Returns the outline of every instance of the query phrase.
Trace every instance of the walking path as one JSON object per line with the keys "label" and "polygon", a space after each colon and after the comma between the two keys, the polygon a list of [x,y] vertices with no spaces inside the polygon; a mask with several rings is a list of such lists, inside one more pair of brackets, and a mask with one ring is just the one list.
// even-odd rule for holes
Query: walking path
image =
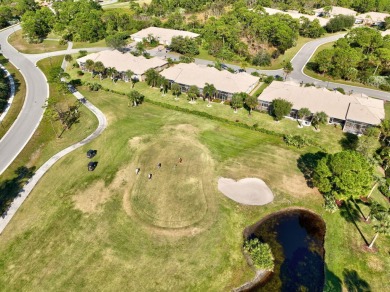
{"label": "walking path", "polygon": [[12,76],[4,66],[0,64],[0,69],[2,70],[6,73],[6,77],[8,78],[11,90],[10,95],[7,101],[8,102],[3,112],[1,113],[0,118],[0,123],[3,121],[10,108],[14,98],[15,94],[15,85],[14,80]]}
{"label": "walking path", "polygon": [[15,198],[7,212],[4,213],[0,219],[0,235],[16,213],[19,208],[26,199],[31,192],[35,186],[48,170],[60,159],[69,153],[81,147],[90,142],[100,135],[104,130],[107,126],[107,122],[106,118],[102,112],[96,107],[84,98],[82,94],[76,91],[72,94],[85,105],[88,109],[94,113],[98,120],[99,124],[96,130],[90,135],[86,138],[79,142],[70,146],[54,155],[37,170],[32,177],[23,188],[19,193],[17,197]]}

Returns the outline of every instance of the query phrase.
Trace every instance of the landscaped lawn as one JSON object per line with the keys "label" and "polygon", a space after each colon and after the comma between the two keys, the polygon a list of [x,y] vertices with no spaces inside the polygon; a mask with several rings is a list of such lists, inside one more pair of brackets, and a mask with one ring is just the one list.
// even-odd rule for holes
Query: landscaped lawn
{"label": "landscaped lawn", "polygon": [[8,40],[11,45],[16,49],[22,53],[34,54],[39,53],[49,52],[61,50],[65,50],[67,47],[67,45],[60,45],[58,40],[45,40],[41,43],[35,44],[31,44],[26,41],[22,36],[22,30],[18,30],[10,36]]}
{"label": "landscaped lawn", "polygon": [[101,41],[91,43],[87,42],[74,42],[72,48],[75,49],[89,48],[98,47],[107,47],[105,40],[99,40]]}
{"label": "landscaped lawn", "polygon": [[[320,132],[315,132],[313,127],[298,128],[298,122],[289,119],[285,119],[280,122],[275,122],[271,116],[266,113],[253,112],[250,117],[247,110],[243,108],[238,110],[238,113],[234,113],[233,109],[227,105],[216,103],[212,103],[212,107],[207,107],[207,102],[200,99],[194,104],[189,104],[187,98],[187,94],[182,94],[178,101],[169,93],[163,96],[157,88],[151,88],[144,82],[140,82],[135,85],[134,89],[140,91],[147,98],[152,100],[166,103],[172,105],[194,110],[206,112],[214,116],[226,118],[232,121],[238,120],[251,126],[255,124],[259,127],[274,131],[283,134],[297,134],[305,136],[319,144],[330,152],[335,152],[341,150],[341,140],[345,137],[340,127],[329,126],[322,126]],[[104,87],[125,93],[129,92],[132,88],[130,83],[119,81],[114,84],[111,79],[107,78],[100,81],[98,75],[92,79],[90,73],[86,73],[81,77],[76,74],[77,69],[68,70],[73,79],[77,79],[81,78],[84,82],[94,82],[101,83]]]}
{"label": "landscaped lawn", "polygon": [[[360,278],[368,282],[372,291],[385,291],[388,278],[386,272],[389,265],[388,250],[390,240],[383,236],[377,239],[378,253],[362,252],[363,241],[352,223],[346,222],[341,211],[334,214],[326,213],[322,207],[323,199],[315,190],[308,188],[302,174],[297,167],[297,159],[306,151],[289,148],[278,138],[199,117],[145,103],[137,107],[129,107],[125,96],[103,91],[92,92],[79,88],[86,97],[107,115],[109,126],[96,140],[61,159],[45,176],[32,192],[0,238],[0,285],[10,290],[47,291],[124,290],[138,291],[173,290],[220,291],[231,290],[254,276],[244,259],[241,250],[243,229],[268,214],[286,207],[297,206],[307,207],[322,216],[327,223],[326,250],[327,276],[340,292],[344,271],[355,270]],[[275,201],[267,206],[247,207],[235,203],[217,191],[217,180],[220,176],[238,179],[246,177],[260,177],[267,183],[275,194]],[[94,160],[100,162],[94,172],[87,172],[85,152],[89,148],[99,150]],[[368,239],[374,235],[370,225],[362,224],[362,232]],[[146,173],[153,173],[153,180],[146,180]],[[135,167],[141,167],[141,173],[136,177]],[[179,156],[183,158],[183,163],[177,166]],[[161,170],[156,168],[157,162],[162,162]]]}
{"label": "landscaped lawn", "polygon": [[13,101],[9,110],[3,121],[1,122],[0,131],[0,139],[2,138],[12,125],[16,119],[23,105],[26,93],[26,85],[23,77],[19,71],[6,59],[0,54],[0,62],[10,73],[13,77],[15,83],[16,91]]}

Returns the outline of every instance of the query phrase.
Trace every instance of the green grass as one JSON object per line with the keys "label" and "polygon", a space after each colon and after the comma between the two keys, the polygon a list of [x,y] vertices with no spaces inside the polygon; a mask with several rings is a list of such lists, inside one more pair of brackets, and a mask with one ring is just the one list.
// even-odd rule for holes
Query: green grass
{"label": "green grass", "polygon": [[[275,137],[223,124],[203,118],[166,109],[145,103],[135,108],[129,106],[125,96],[102,91],[90,92],[81,87],[82,93],[107,115],[109,125],[105,132],[89,145],[71,153],[57,163],[45,176],[30,195],[0,238],[0,285],[10,290],[47,291],[123,290],[142,291],[169,290],[226,291],[238,286],[254,276],[244,259],[241,250],[243,229],[269,213],[291,206],[307,207],[321,215],[327,223],[326,248],[327,269],[342,281],[344,268],[356,270],[359,276],[370,283],[372,291],[385,291],[387,281],[386,268],[390,264],[387,256],[390,240],[385,237],[378,237],[379,253],[367,253],[361,250],[363,243],[357,230],[338,213],[330,214],[323,211],[323,199],[315,190],[308,188],[302,174],[297,167],[297,159],[305,152],[287,147]],[[245,207],[230,201],[216,190],[218,176],[237,178],[259,177],[265,180],[275,194],[275,202],[261,207]],[[207,212],[201,217],[198,196],[176,193],[182,181],[172,174],[172,168],[179,155],[183,157],[183,166],[194,164],[195,170],[184,169],[185,174],[199,180],[205,174],[210,185],[203,188]],[[162,228],[160,222],[141,216],[140,209],[156,216],[160,219],[183,218],[186,209],[195,223],[185,228]],[[85,152],[88,148],[99,149],[95,160],[100,163],[94,172],[87,172]],[[370,225],[362,225],[363,232],[368,238],[374,236]],[[152,170],[157,180],[146,181],[145,174]],[[154,167],[159,160],[163,160],[163,167],[159,171]],[[133,171],[137,166],[141,167],[141,173],[137,178]],[[199,172],[198,163],[205,166],[203,174]],[[142,200],[137,202],[134,196]]]}
{"label": "green grass", "polygon": [[[303,71],[303,72],[310,77],[318,79],[324,81],[326,81],[338,83],[352,86],[356,86],[366,88],[378,90],[379,89],[373,86],[363,84],[358,82],[354,82],[341,79],[336,79],[330,76],[317,73],[307,66],[306,65]],[[313,61],[317,54],[323,50],[332,48],[335,42],[330,42],[332,43],[327,43],[323,45],[319,46],[311,58],[308,62],[308,64]]]}
{"label": "green grass", "polygon": [[60,46],[59,41],[53,40],[45,40],[41,43],[37,44],[31,44],[26,41],[22,36],[22,30],[18,30],[10,36],[8,40],[11,45],[16,49],[22,53],[32,54],[48,52],[56,51],[61,50],[65,50],[67,47],[67,45],[61,45]]}
{"label": "green grass", "polygon": [[22,108],[24,101],[26,93],[26,85],[23,77],[21,73],[6,59],[0,54],[0,63],[4,65],[13,77],[15,83],[16,91],[13,101],[9,110],[3,121],[1,122],[0,131],[0,140],[13,124]]}
{"label": "green grass", "polygon": [[384,109],[385,107],[385,117],[386,119],[390,119],[390,102],[385,102]]}
{"label": "green grass", "polygon": [[[160,93],[158,89],[147,86],[143,81],[135,85],[135,89],[143,93],[145,97],[155,101],[163,102],[172,105],[194,110],[206,112],[212,115],[228,119],[232,121],[238,120],[252,126],[256,124],[260,127],[283,134],[289,133],[303,135],[322,145],[326,149],[330,152],[333,152],[341,150],[340,140],[344,138],[342,130],[333,126],[322,126],[320,132],[315,132],[313,127],[298,128],[297,122],[289,119],[285,119],[280,122],[275,122],[271,116],[265,113],[254,112],[250,117],[248,111],[243,108],[238,110],[238,113],[234,113],[232,109],[226,105],[213,102],[212,107],[207,107],[207,103],[200,98],[196,104],[189,104],[186,95],[182,94],[178,100],[175,100],[174,96],[169,93],[164,96]],[[106,88],[111,88],[114,90],[125,93],[131,91],[131,84],[120,81],[114,84],[110,79],[103,79],[101,82],[97,76],[93,80],[90,73],[86,73],[80,78],[86,82],[97,82],[102,84]],[[81,77],[76,75],[77,69],[70,70],[71,78],[77,79]]]}
{"label": "green grass", "polygon": [[91,43],[85,42],[74,42],[72,48],[75,49],[89,48],[98,47],[105,47],[107,46],[105,42],[105,40],[99,40],[101,41]]}

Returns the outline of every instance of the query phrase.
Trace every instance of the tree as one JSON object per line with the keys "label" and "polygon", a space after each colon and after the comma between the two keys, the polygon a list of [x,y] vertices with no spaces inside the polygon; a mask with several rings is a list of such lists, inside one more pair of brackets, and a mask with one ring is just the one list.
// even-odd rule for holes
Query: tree
{"label": "tree", "polygon": [[88,59],[87,61],[86,59],[85,66],[84,64],[86,70],[90,72],[91,72],[92,76],[93,76],[94,61],[90,59]]}
{"label": "tree", "polygon": [[124,32],[119,32],[111,35],[107,35],[105,39],[107,46],[108,46],[117,50],[121,51],[126,44],[126,39],[128,38],[128,34]]}
{"label": "tree", "polygon": [[260,49],[255,56],[252,61],[252,64],[256,66],[267,66],[271,65],[271,55],[264,49]]}
{"label": "tree", "polygon": [[66,62],[71,62],[73,59],[71,55],[67,54],[67,56],[66,54],[64,58]]}
{"label": "tree", "polygon": [[25,38],[27,38],[28,42],[35,43],[43,42],[42,41],[48,34],[51,30],[53,26],[54,20],[54,16],[52,12],[47,8],[43,8],[36,11],[28,11],[23,15],[21,25],[23,30],[23,34]]}
{"label": "tree", "polygon": [[199,88],[197,86],[193,85],[191,86],[190,86],[187,92],[187,94],[190,100],[193,101],[200,95]]}
{"label": "tree", "polygon": [[326,49],[319,52],[314,59],[315,64],[316,64],[318,72],[327,74],[325,73],[329,72],[332,68],[332,59],[334,54],[333,50],[330,49]]}
{"label": "tree", "polygon": [[198,45],[195,39],[190,38],[188,37],[178,36],[176,37],[172,37],[171,43],[169,47],[174,51],[179,53],[182,54],[194,56],[194,55],[198,55],[199,53]]}
{"label": "tree", "polygon": [[134,107],[139,106],[137,105],[143,102],[144,96],[142,94],[135,90],[131,90],[127,95],[129,99],[129,102],[133,104]]}
{"label": "tree", "polygon": [[271,113],[274,117],[276,121],[279,121],[283,119],[283,117],[289,115],[293,106],[292,103],[284,99],[280,98],[276,99],[274,99],[271,104]]}
{"label": "tree", "polygon": [[93,67],[93,71],[99,74],[100,80],[102,80],[103,75],[106,69],[104,66],[104,64],[100,61],[96,61],[98,62],[95,62]]}
{"label": "tree", "polygon": [[313,115],[313,117],[311,123],[315,128],[317,130],[319,130],[319,125],[324,124],[326,124],[328,121],[328,117],[326,113],[324,112],[318,112]]}
{"label": "tree", "polygon": [[287,76],[294,70],[291,62],[289,61],[285,62],[285,63],[283,67],[283,70],[285,74],[285,79],[287,79]]}
{"label": "tree", "polygon": [[157,86],[159,81],[160,75],[155,69],[151,68],[152,69],[148,69],[145,73],[146,78],[146,82],[149,86],[154,87],[156,87]]}
{"label": "tree", "polygon": [[136,79],[132,76],[134,76],[134,72],[131,70],[127,70],[125,73],[125,75],[127,79],[127,80],[131,81],[132,85],[132,87],[133,89],[136,82]]}
{"label": "tree", "polygon": [[373,216],[374,221],[376,222],[373,227],[373,228],[376,233],[372,241],[369,246],[370,249],[372,249],[375,242],[379,234],[388,235],[390,234],[390,207],[389,209],[377,212],[375,216]]}
{"label": "tree", "polygon": [[237,109],[243,106],[244,101],[243,96],[239,93],[234,93],[231,100],[231,105],[234,109],[234,112],[237,113]]}
{"label": "tree", "polygon": [[9,25],[9,21],[13,20],[12,19],[12,11],[9,7],[5,6],[0,6],[0,29],[5,27]]}
{"label": "tree", "polygon": [[181,92],[181,89],[179,84],[177,83],[172,83],[171,86],[171,90],[173,95],[176,95],[176,99]]}
{"label": "tree", "polygon": [[258,104],[258,102],[257,97],[248,95],[249,94],[244,93],[240,93],[240,94],[243,99],[245,104],[249,109],[249,115],[251,115],[253,109],[255,109]]}
{"label": "tree", "polygon": [[338,15],[333,18],[331,18],[325,27],[325,29],[329,32],[335,32],[350,28],[354,25],[355,21],[355,20],[354,16],[344,15]]}
{"label": "tree", "polygon": [[362,195],[366,194],[371,188],[373,180],[373,168],[364,156],[355,151],[348,150],[333,154],[329,154],[320,160],[314,170],[313,178],[313,182],[320,192],[326,194],[330,194],[339,200],[347,200],[360,197]]}
{"label": "tree", "polygon": [[213,95],[215,95],[217,91],[214,85],[212,84],[206,83],[204,87],[202,92],[203,92],[204,97],[208,99],[209,101],[210,99],[211,98],[215,96]]}
{"label": "tree", "polygon": [[160,86],[160,92],[161,90],[164,96],[168,91],[169,86],[169,82],[165,77],[160,75],[158,82]]}
{"label": "tree", "polygon": [[372,201],[371,205],[370,206],[370,212],[368,216],[367,216],[365,220],[366,222],[369,221],[369,220],[371,216],[375,217],[380,213],[386,211],[385,207],[381,205],[381,204],[376,201]]}
{"label": "tree", "polygon": [[105,74],[106,72],[107,76],[111,76],[110,77],[114,83],[115,81],[116,78],[115,78],[118,73],[118,72],[115,67],[108,67],[107,69],[106,67]]}
{"label": "tree", "polygon": [[298,110],[297,115],[299,119],[303,120],[307,117],[311,115],[311,111],[307,108],[300,108],[302,109]]}

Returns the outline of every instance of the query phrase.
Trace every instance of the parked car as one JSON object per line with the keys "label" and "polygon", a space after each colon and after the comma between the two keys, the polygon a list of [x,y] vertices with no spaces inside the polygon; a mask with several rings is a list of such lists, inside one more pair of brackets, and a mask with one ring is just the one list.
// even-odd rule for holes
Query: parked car
{"label": "parked car", "polygon": [[221,64],[221,67],[223,70],[227,70],[228,68],[228,66],[224,64]]}
{"label": "parked car", "polygon": [[73,93],[77,91],[73,86],[74,85],[68,84],[67,83],[67,87],[70,92]]}
{"label": "parked car", "polygon": [[239,73],[246,72],[246,70],[242,68],[238,68],[240,69],[235,70],[235,73]]}
{"label": "parked car", "polygon": [[91,149],[87,151],[87,158],[92,158],[97,154],[97,150],[93,150]]}
{"label": "parked car", "polygon": [[88,171],[94,171],[94,170],[96,167],[98,163],[99,162],[94,162],[96,161],[92,162],[92,161],[88,163]]}

